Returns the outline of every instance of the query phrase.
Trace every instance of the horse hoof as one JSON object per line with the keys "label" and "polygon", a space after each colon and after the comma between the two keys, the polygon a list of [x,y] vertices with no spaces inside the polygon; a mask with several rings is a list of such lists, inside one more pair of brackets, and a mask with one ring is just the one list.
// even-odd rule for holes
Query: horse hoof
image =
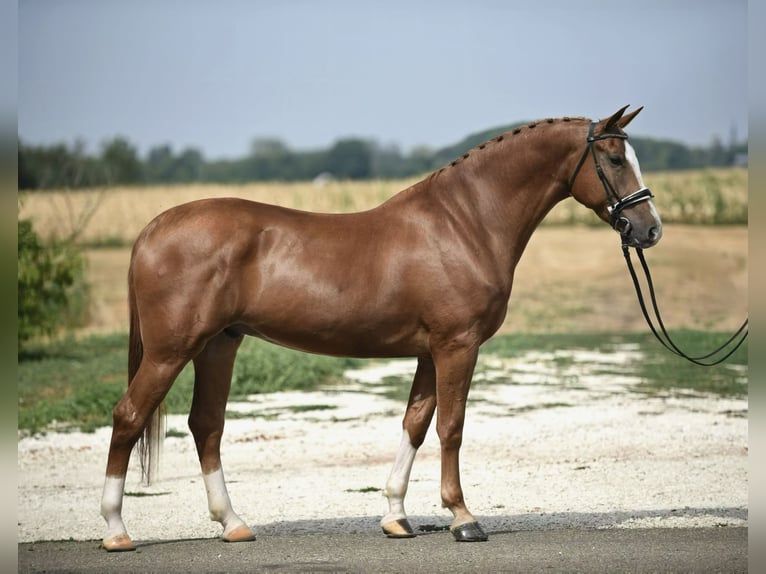
{"label": "horse hoof", "polygon": [[115,552],[134,551],[135,547],[132,542],[128,534],[123,533],[102,540],[102,547],[109,552]]}
{"label": "horse hoof", "polygon": [[230,532],[224,534],[223,539],[226,542],[241,542],[254,541],[256,538],[252,531],[244,524],[237,527]]}
{"label": "horse hoof", "polygon": [[381,527],[388,538],[412,538],[416,536],[410,524],[406,518],[402,518],[385,524]]}
{"label": "horse hoof", "polygon": [[462,524],[451,529],[450,531],[458,542],[482,542],[488,540],[488,536],[481,527],[477,521]]}

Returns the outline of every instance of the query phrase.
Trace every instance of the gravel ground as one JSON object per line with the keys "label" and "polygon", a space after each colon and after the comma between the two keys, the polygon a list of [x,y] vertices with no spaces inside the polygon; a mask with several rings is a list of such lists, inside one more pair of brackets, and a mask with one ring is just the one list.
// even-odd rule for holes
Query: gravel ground
{"label": "gravel ground", "polygon": [[[748,399],[705,395],[648,395],[635,391],[636,380],[628,376],[597,374],[605,364],[615,367],[637,351],[627,348],[611,354],[570,353],[565,371],[552,355],[532,354],[516,360],[485,359],[485,375],[473,384],[461,456],[463,486],[469,507],[490,531],[573,528],[675,528],[748,525]],[[415,361],[393,361],[348,373],[349,384],[324,391],[262,395],[229,406],[242,417],[229,416],[222,449],[224,469],[235,509],[259,536],[293,532],[375,532],[387,505],[381,493],[399,442],[403,403],[383,397],[371,383],[383,376],[414,372]],[[104,527],[99,508],[110,430],[104,427],[93,433],[55,433],[18,439],[18,542],[101,539]],[[132,464],[128,476],[123,516],[134,541],[216,537],[221,527],[208,520],[204,488],[184,416],[169,416],[168,429],[174,432],[165,440],[160,481],[148,487],[140,484],[138,464]],[[450,514],[439,506],[439,443],[432,429],[416,460],[406,504],[415,529],[445,528]],[[492,384],[490,380],[511,370],[513,384]]]}

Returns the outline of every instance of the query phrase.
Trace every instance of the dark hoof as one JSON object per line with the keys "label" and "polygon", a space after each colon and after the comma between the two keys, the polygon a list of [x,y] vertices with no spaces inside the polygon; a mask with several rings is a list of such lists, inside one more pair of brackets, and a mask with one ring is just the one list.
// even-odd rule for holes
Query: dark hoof
{"label": "dark hoof", "polygon": [[411,538],[416,536],[410,524],[406,518],[404,518],[385,524],[382,528],[387,537],[392,538]]}
{"label": "dark hoof", "polygon": [[457,542],[480,542],[488,540],[488,536],[481,527],[478,522],[469,522],[455,527],[450,530]]}

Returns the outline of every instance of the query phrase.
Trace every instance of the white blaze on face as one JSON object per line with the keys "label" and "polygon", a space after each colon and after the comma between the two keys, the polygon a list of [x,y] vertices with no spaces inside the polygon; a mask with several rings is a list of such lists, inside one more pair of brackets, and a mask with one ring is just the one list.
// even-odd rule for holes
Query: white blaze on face
{"label": "white blaze on face", "polygon": [[[626,159],[633,170],[639,186],[639,189],[645,187],[642,177],[638,159],[634,149],[627,140],[625,143],[625,155]],[[658,228],[661,224],[659,215],[657,212],[652,199],[649,199],[650,210],[652,215],[656,221]]]}
{"label": "white blaze on face", "polygon": [[629,164],[633,170],[639,185],[639,188],[646,186],[644,185],[639,164],[637,156],[633,147],[626,140],[625,145],[625,155],[627,160]]}

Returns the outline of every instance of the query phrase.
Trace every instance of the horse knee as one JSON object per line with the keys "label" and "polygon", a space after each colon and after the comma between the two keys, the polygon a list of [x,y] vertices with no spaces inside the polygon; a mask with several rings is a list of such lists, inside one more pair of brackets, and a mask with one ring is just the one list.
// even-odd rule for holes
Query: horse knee
{"label": "horse knee", "polygon": [[204,416],[200,416],[192,412],[189,416],[187,420],[188,427],[196,441],[205,440],[208,436],[214,432],[215,428]]}
{"label": "horse knee", "polygon": [[456,450],[460,448],[462,444],[463,432],[462,424],[446,424],[442,425],[437,425],[437,433],[439,437],[442,450]]}
{"label": "horse knee", "polygon": [[139,413],[128,396],[124,396],[115,406],[112,413],[113,424],[112,441],[121,444],[132,446],[138,440],[145,425],[145,419],[141,417]]}
{"label": "horse knee", "polygon": [[430,398],[411,403],[406,411],[403,423],[403,427],[407,432],[413,447],[417,449],[423,444],[436,407],[435,396]]}
{"label": "horse knee", "polygon": [[218,459],[220,450],[220,444],[223,434],[221,426],[212,421],[208,418],[203,416],[195,416],[192,412],[188,419],[188,425],[194,439],[198,455],[200,459],[205,465],[204,470],[214,470],[218,467],[219,463]]}
{"label": "horse knee", "polygon": [[403,426],[405,430],[410,438],[410,443],[414,449],[420,448],[425,440],[430,420],[424,422],[412,420],[405,418]]}

